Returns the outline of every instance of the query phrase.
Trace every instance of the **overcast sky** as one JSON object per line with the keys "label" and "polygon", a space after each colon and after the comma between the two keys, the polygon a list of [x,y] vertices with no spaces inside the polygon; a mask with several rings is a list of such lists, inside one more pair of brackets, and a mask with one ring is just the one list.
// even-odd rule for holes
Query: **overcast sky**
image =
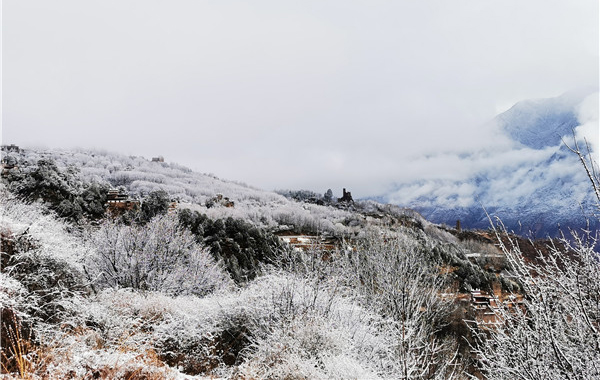
{"label": "overcast sky", "polygon": [[99,148],[121,153],[149,157],[159,155],[194,169],[268,189],[301,188],[319,191],[347,187],[357,196],[376,195],[390,183],[424,172],[433,177],[452,169],[439,162],[434,167],[406,165],[417,157],[446,151],[450,154],[495,145],[494,132],[484,126],[493,117],[521,99],[552,97],[581,86],[598,85],[599,16],[598,0],[525,0],[299,1],[172,1],[131,0],[106,1],[40,1],[4,0],[2,14],[3,143],[31,146]]}

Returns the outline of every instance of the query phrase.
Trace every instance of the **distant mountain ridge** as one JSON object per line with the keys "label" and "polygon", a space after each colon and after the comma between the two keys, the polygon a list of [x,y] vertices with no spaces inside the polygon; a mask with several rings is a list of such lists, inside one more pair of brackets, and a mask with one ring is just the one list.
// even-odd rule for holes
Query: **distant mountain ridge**
{"label": "distant mountain ridge", "polygon": [[[533,237],[556,236],[561,229],[586,227],[586,218],[593,210],[589,182],[577,157],[564,146],[563,139],[568,142],[573,140],[573,131],[582,123],[578,119],[579,107],[587,96],[594,93],[598,89],[582,89],[553,98],[521,101],[505,112],[497,116],[488,127],[495,126],[512,144],[502,152],[466,153],[461,154],[461,162],[479,168],[472,172],[467,180],[434,180],[396,184],[390,192],[375,198],[379,201],[400,204],[399,199],[410,199],[401,206],[414,208],[430,221],[454,226],[458,219],[465,228],[487,228],[491,226],[486,210],[492,218],[499,217],[507,228],[522,235],[533,235]],[[479,163],[483,153],[485,160],[493,163],[486,166]],[[410,198],[410,192],[426,195]],[[422,188],[435,189],[429,192],[418,191]],[[461,202],[470,204],[463,206]]]}
{"label": "distant mountain ridge", "polygon": [[584,99],[594,91],[590,88],[569,92],[555,98],[525,100],[517,103],[507,111],[498,115],[494,120],[512,140],[534,149],[541,149],[551,146],[556,146],[560,141],[560,137],[571,134],[572,130],[580,124],[577,117],[576,108]]}

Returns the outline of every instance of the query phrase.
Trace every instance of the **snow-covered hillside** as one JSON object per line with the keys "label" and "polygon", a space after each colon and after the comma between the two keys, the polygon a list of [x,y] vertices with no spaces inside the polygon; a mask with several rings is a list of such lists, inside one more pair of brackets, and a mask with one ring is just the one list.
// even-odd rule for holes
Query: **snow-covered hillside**
{"label": "snow-covered hillside", "polygon": [[[28,377],[128,379],[231,378],[394,378],[401,370],[415,375],[427,370],[443,378],[460,365],[456,351],[462,344],[451,331],[439,332],[454,317],[451,299],[439,296],[450,283],[468,289],[491,282],[494,276],[465,258],[468,251],[456,238],[416,217],[380,229],[386,216],[401,217],[399,210],[368,202],[359,205],[361,212],[295,202],[270,194],[221,181],[222,188],[236,194],[255,191],[263,202],[273,196],[293,214],[312,211],[328,220],[353,215],[360,220],[371,212],[367,225],[342,225],[350,231],[362,230],[362,237],[353,234],[355,249],[302,252],[280,249],[253,278],[238,284],[226,258],[212,256],[208,240],[196,241],[199,232],[185,209],[157,216],[147,222],[124,222],[109,215],[73,225],[48,209],[52,202],[16,196],[17,184],[41,173],[33,169],[22,178],[0,182],[0,229],[2,267],[0,273],[0,308],[2,315],[2,373]],[[39,162],[45,171],[39,186],[56,192],[66,185],[78,190],[77,180],[85,181],[67,166],[55,171]],[[249,229],[230,229],[229,217],[221,231],[221,242],[235,245],[239,235],[252,233]],[[37,152],[39,157],[50,156],[65,164],[82,153]],[[439,277],[439,266],[446,262],[463,270]],[[139,160],[133,168],[142,173],[147,164]],[[243,254],[263,257],[265,252],[244,250]],[[189,174],[213,184],[220,180]],[[169,165],[164,164],[162,174],[169,178]],[[37,156],[25,152],[21,159]],[[113,163],[124,158],[111,155]],[[63,172],[74,174],[56,179]],[[88,167],[81,162],[81,174]]]}
{"label": "snow-covered hillside", "polygon": [[[120,187],[125,189],[133,199],[141,199],[154,191],[165,190],[171,198],[178,201],[178,208],[201,212],[214,219],[230,217],[250,222],[258,227],[277,232],[293,226],[296,230],[309,231],[313,233],[340,236],[359,234],[366,223],[385,223],[385,220],[378,221],[381,211],[399,216],[406,215],[421,219],[423,223],[428,223],[412,210],[368,201],[362,201],[355,204],[353,209],[360,208],[361,213],[357,213],[342,207],[334,207],[309,203],[296,202],[274,192],[261,190],[239,182],[223,180],[209,174],[198,173],[176,163],[157,162],[141,157],[133,157],[102,151],[49,149],[45,150],[24,148],[19,152],[2,153],[10,156],[19,163],[16,170],[24,173],[35,168],[40,159],[49,159],[55,162],[58,168],[66,172],[72,172],[77,181],[88,183],[100,183],[112,188]],[[213,199],[219,194],[233,202],[234,207],[211,206]]]}
{"label": "snow-covered hillside", "polygon": [[513,141],[518,142],[527,147],[538,150],[548,147],[553,147],[559,144],[561,137],[570,135],[575,128],[581,124],[578,118],[578,108],[584,99],[591,94],[592,90],[584,89],[577,91],[569,92],[555,98],[526,100],[519,102],[505,112],[496,116],[495,121],[500,127]]}
{"label": "snow-covered hillside", "polygon": [[[510,378],[513,374],[540,373],[536,378],[557,378],[569,373],[573,378],[597,378],[600,373],[597,328],[599,311],[597,233],[588,232],[573,241],[533,242],[497,232],[459,230],[433,225],[411,210],[369,201],[353,202],[349,193],[335,202],[330,191],[321,199],[307,191],[287,192],[305,200],[296,201],[271,193],[197,173],[176,165],[100,152],[27,150],[13,153],[4,163],[0,186],[0,339],[0,375],[12,378],[154,379],[227,378],[429,378],[433,379]],[[292,229],[314,237],[327,232],[330,243],[292,249],[271,232],[288,233]],[[115,185],[128,190],[136,207],[116,213],[111,212]],[[180,198],[175,210],[171,198]],[[220,191],[224,198],[211,199]]]}

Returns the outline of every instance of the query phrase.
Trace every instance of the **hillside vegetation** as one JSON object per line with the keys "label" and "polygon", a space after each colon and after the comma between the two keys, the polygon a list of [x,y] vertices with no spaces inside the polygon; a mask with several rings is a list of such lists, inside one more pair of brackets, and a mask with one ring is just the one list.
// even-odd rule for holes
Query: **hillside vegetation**
{"label": "hillside vegetation", "polygon": [[[278,194],[194,172],[178,165],[103,152],[26,150],[10,153],[12,168],[3,174],[0,190],[2,373],[21,378],[171,379],[197,377],[238,378],[399,378],[403,379],[492,378],[592,378],[600,376],[600,311],[599,264],[595,230],[559,242],[531,243],[498,230],[462,231],[432,224],[413,211],[371,201],[337,200],[329,191],[322,195],[288,191]],[[292,235],[315,241],[326,236],[334,248],[315,245],[307,250],[287,245],[280,237]],[[116,193],[125,208],[110,206]],[[481,294],[488,294],[487,303],[480,303]]]}

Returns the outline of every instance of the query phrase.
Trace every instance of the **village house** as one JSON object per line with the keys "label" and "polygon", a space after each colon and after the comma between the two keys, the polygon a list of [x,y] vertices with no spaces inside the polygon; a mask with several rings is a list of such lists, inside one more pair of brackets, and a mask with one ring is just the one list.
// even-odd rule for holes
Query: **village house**
{"label": "village house", "polygon": [[281,241],[288,244],[296,251],[322,251],[327,252],[334,251],[337,247],[339,242],[334,238],[329,236],[301,235],[297,235],[279,234],[278,236]]}
{"label": "village house", "polygon": [[233,208],[235,205],[234,201],[232,201],[227,197],[225,197],[221,194],[216,194],[216,196],[211,198],[207,200],[205,204],[207,208],[210,208],[216,205],[220,205],[224,207],[231,208]]}
{"label": "village house", "polygon": [[502,293],[501,289],[497,288],[495,292],[487,292],[476,289],[471,292],[471,302],[476,313],[477,323],[486,326],[490,326],[501,322],[501,314],[498,312],[500,308],[505,308],[509,310],[513,310],[517,308],[523,309],[523,298],[521,295],[509,294],[507,295]]}
{"label": "village house", "polygon": [[117,216],[126,211],[139,209],[141,203],[137,200],[133,200],[129,198],[129,195],[126,191],[118,189],[110,189],[107,194],[107,200],[106,209],[107,213],[113,216]]}
{"label": "village house", "polygon": [[498,317],[496,311],[500,303],[493,293],[492,294],[482,291],[478,289],[474,289],[471,294],[472,298],[472,304],[474,309],[475,309],[477,321],[479,324],[488,325],[494,324],[498,322]]}

